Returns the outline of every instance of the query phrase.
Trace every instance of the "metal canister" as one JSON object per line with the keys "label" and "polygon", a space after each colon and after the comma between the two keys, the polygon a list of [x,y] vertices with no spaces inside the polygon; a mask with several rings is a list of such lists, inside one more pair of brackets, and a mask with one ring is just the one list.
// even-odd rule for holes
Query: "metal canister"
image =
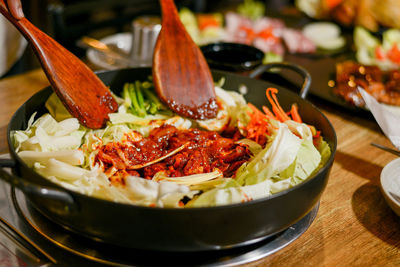
{"label": "metal canister", "polygon": [[137,66],[143,66],[143,67],[152,65],[152,60],[154,48],[158,35],[161,29],[161,21],[160,17],[154,16],[141,16],[132,21],[132,42],[131,53],[130,53],[132,65]]}

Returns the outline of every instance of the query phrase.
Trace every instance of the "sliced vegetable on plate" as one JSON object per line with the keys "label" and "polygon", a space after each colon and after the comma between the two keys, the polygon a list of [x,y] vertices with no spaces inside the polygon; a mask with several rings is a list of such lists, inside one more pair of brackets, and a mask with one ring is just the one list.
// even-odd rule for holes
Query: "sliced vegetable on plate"
{"label": "sliced vegetable on plate", "polygon": [[389,29],[383,32],[382,36],[382,40],[365,29],[361,27],[356,27],[354,31],[354,42],[356,49],[356,58],[359,63],[366,65],[374,65],[378,67],[383,70],[389,70],[398,69],[400,66],[400,29]]}
{"label": "sliced vegetable on plate", "polygon": [[346,42],[345,38],[341,34],[341,30],[339,26],[333,23],[329,22],[315,22],[307,24],[303,29],[303,32],[305,36],[314,42],[317,46],[319,48],[327,50],[334,50],[339,49],[345,46]]}

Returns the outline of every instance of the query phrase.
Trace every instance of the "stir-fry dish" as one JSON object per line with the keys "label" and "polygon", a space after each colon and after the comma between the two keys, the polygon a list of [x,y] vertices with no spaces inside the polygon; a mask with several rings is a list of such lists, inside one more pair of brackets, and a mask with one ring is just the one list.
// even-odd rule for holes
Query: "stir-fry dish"
{"label": "stir-fry dish", "polygon": [[365,104],[357,87],[361,87],[374,97],[378,102],[393,106],[400,106],[400,73],[399,69],[400,63],[400,30],[396,29],[389,29],[382,33],[382,41],[368,31],[358,26],[354,31],[354,40],[356,51],[356,61],[347,60],[336,64],[336,85],[333,92],[338,95],[348,102],[356,106],[363,107]]}
{"label": "stir-fry dish", "polygon": [[375,98],[378,102],[396,106],[400,106],[400,71],[398,70],[382,71],[378,66],[365,66],[353,61],[344,61],[336,65],[336,85],[334,89],[334,93],[342,97],[348,102],[356,106],[363,107],[365,103],[358,89],[359,86],[365,90]]}
{"label": "stir-fry dish", "polygon": [[148,81],[125,84],[120,97],[115,96],[119,104],[118,112],[109,114],[110,120],[105,128],[97,130],[88,129],[79,124],[77,119],[71,117],[54,93],[45,104],[49,112],[37,118],[33,113],[26,130],[12,132],[14,145],[18,154],[26,164],[51,181],[68,189],[92,196],[117,202],[154,207],[199,207],[223,205],[244,202],[265,197],[292,187],[302,182],[319,170],[327,161],[331,152],[329,146],[323,139],[320,132],[314,126],[303,123],[295,102],[289,111],[285,112],[279,104],[277,97],[278,89],[270,88],[266,89],[266,98],[271,104],[271,109],[264,105],[261,110],[248,103],[240,93],[224,90],[219,86],[215,86],[219,108],[217,117],[209,120],[197,121],[178,116],[168,109],[157,97],[150,77]]}

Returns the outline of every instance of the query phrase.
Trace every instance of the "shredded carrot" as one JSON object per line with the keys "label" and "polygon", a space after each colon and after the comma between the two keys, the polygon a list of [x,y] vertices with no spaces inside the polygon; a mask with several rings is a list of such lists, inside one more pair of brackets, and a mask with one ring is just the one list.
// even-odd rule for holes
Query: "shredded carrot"
{"label": "shredded carrot", "polygon": [[268,118],[277,120],[277,119],[269,109],[268,107],[264,106],[262,107],[264,112]]}
{"label": "shredded carrot", "polygon": [[291,108],[290,114],[292,118],[293,121],[300,123],[302,123],[302,120],[298,112],[298,108],[297,104],[293,104]]}
{"label": "shredded carrot", "polygon": [[[266,117],[266,115],[262,113],[259,109],[252,104],[250,103],[248,103],[248,105],[251,109],[254,115],[254,116],[261,117]],[[251,116],[250,113],[249,115]]]}
{"label": "shredded carrot", "polygon": [[266,141],[266,135],[268,135],[269,134],[268,129],[269,122],[268,121],[268,117],[253,105],[249,102],[248,105],[252,111],[247,114],[250,116],[250,121],[245,128],[247,132],[247,138],[251,139],[260,144],[264,144]]}
{"label": "shredded carrot", "polygon": [[290,111],[286,112],[282,108],[279,103],[276,95],[278,91],[276,88],[268,88],[266,91],[266,96],[272,107],[272,112],[268,107],[264,106],[262,107],[262,111],[249,102],[248,105],[251,111],[248,112],[250,119],[249,123],[243,128],[247,133],[246,137],[253,140],[262,145],[265,144],[266,140],[267,140],[266,136],[270,134],[269,131],[270,126],[269,122],[272,118],[272,120],[277,120],[283,122],[291,119],[299,123],[302,123],[302,120],[299,114],[297,105],[293,104]]}
{"label": "shredded carrot", "polygon": [[337,6],[342,2],[344,1],[342,0],[325,0],[325,4],[328,8],[328,10],[331,10]]}
{"label": "shredded carrot", "polygon": [[276,94],[279,91],[275,88],[268,88],[266,91],[266,96],[272,107],[272,111],[273,111],[276,117],[279,121],[283,122],[291,119],[286,114],[280,105],[277,99]]}

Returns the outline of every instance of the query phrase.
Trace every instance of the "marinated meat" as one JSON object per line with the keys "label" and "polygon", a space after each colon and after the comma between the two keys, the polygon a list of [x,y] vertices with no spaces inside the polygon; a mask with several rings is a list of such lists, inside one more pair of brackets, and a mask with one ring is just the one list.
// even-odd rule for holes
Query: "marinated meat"
{"label": "marinated meat", "polygon": [[316,50],[316,45],[310,40],[299,30],[287,28],[282,20],[278,19],[264,17],[253,21],[253,20],[238,14],[229,11],[226,15],[226,26],[227,34],[224,41],[228,42],[243,43],[243,44],[252,45],[261,50],[265,53],[272,52],[278,55],[283,56],[285,52],[285,44],[290,53],[314,53]]}
{"label": "marinated meat", "polygon": [[[156,173],[161,172],[170,177],[177,177],[195,174],[212,172],[217,169],[221,171],[225,177],[232,177],[236,171],[242,164],[250,159],[251,153],[247,145],[235,143],[234,139],[222,137],[218,133],[210,131],[202,131],[197,129],[179,130],[173,126],[165,125],[152,130],[147,138],[136,140],[127,139],[124,143],[120,142],[109,143],[100,148],[96,158],[96,162],[103,166],[105,171],[113,182],[123,182],[122,178],[130,174],[134,174],[149,179],[151,179]],[[160,161],[147,165],[149,163],[169,154],[173,154]],[[170,153],[176,151],[176,153]]]}
{"label": "marinated meat", "polygon": [[299,30],[289,29],[285,29],[283,32],[282,37],[290,53],[315,53],[317,48],[314,42],[309,39]]}
{"label": "marinated meat", "polygon": [[336,85],[333,92],[342,97],[347,101],[357,106],[364,106],[365,104],[357,89],[358,85],[364,89],[376,99],[380,102],[391,105],[400,105],[400,72],[396,70],[385,73],[375,66],[364,66],[352,61],[346,61],[336,65]]}
{"label": "marinated meat", "polygon": [[400,71],[398,70],[394,70],[389,73],[389,78],[387,84],[386,82],[386,87],[389,92],[399,92],[400,94]]}

